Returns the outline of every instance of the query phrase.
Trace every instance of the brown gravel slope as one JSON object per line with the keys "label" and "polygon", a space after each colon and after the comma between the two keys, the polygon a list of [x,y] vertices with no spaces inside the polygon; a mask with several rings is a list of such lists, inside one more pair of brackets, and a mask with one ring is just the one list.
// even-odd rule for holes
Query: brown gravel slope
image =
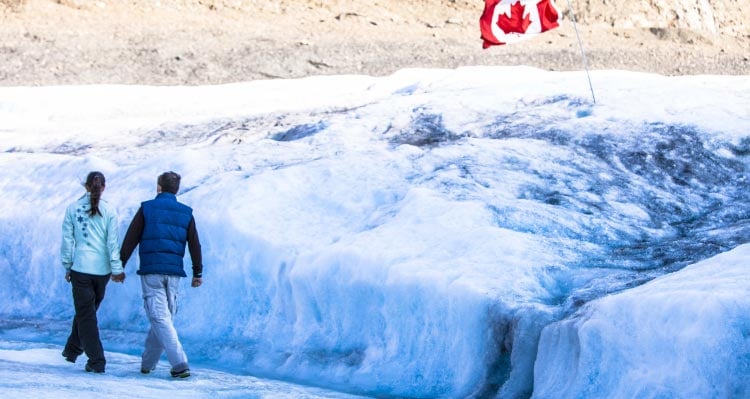
{"label": "brown gravel slope", "polygon": [[[482,50],[477,21],[485,3],[481,0],[172,0],[0,0],[0,85],[123,84],[176,85],[215,84],[271,78],[294,78],[315,75],[348,74],[386,75],[408,67],[451,68],[469,65],[528,65],[551,70],[581,70],[583,66],[566,0],[556,0],[565,17],[561,27],[522,43]],[[675,75],[690,74],[750,75],[750,0],[665,0],[624,0],[617,2],[602,0],[572,0],[590,69],[619,69]]]}

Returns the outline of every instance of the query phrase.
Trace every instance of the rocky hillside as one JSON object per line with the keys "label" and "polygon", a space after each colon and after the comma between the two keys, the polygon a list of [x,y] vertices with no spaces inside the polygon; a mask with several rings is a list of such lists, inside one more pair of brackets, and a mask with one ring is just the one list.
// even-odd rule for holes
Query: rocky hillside
{"label": "rocky hillside", "polygon": [[[406,67],[454,68],[465,65],[529,65],[552,70],[580,70],[583,66],[566,0],[555,1],[565,17],[561,27],[523,43],[482,50],[477,21],[485,3],[480,0],[31,0],[0,0],[0,85],[38,85],[94,83],[138,84],[210,84],[273,78],[292,78],[323,74],[355,74],[384,75]],[[669,74],[750,74],[750,0],[571,0],[591,69],[624,69]]]}
{"label": "rocky hillside", "polygon": [[734,36],[747,36],[750,32],[750,19],[747,14],[750,10],[750,0],[626,0],[622,1],[592,0],[574,0],[573,3],[580,21],[588,24],[603,23],[615,28],[631,29],[636,28],[671,29],[683,29],[708,34],[724,34]]}

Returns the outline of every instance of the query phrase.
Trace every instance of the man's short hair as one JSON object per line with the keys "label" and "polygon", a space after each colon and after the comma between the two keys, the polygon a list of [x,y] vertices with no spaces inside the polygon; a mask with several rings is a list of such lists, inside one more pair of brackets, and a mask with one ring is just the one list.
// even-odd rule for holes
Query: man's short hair
{"label": "man's short hair", "polygon": [[158,177],[157,183],[161,188],[162,192],[166,192],[174,194],[177,194],[180,184],[181,176],[174,172],[170,171],[162,174]]}

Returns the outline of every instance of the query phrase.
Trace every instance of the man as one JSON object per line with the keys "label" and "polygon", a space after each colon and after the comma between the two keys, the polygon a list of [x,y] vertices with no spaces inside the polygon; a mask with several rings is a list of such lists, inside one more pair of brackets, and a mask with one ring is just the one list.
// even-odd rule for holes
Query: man
{"label": "man", "polygon": [[[193,275],[191,287],[199,287],[202,283],[202,259],[201,248],[191,208],[177,201],[176,194],[178,192],[181,178],[176,172],[165,172],[157,179],[157,195],[155,199],[143,202],[132,220],[122,244],[120,256],[124,268],[136,246],[139,246],[140,265],[137,273],[140,277],[145,308],[151,327],[145,342],[145,348],[142,355],[141,372],[147,374],[155,369],[162,352],[166,352],[167,358],[171,365],[171,375],[176,378],[188,378],[190,374],[187,357],[179,340],[173,321],[177,307],[176,303],[179,285],[182,278],[187,276],[184,270],[183,261],[186,243],[189,249],[192,262]],[[124,281],[124,273],[120,276],[112,276],[115,281]]]}

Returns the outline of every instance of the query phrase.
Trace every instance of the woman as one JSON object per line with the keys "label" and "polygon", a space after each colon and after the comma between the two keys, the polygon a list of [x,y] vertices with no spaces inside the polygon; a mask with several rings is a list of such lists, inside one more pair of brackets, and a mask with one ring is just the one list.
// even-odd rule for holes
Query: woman
{"label": "woman", "polygon": [[105,178],[103,174],[95,171],[88,174],[85,184],[87,193],[67,208],[62,228],[61,259],[66,270],[65,279],[71,283],[75,312],[71,332],[62,354],[67,361],[74,363],[79,355],[84,351],[89,359],[84,370],[104,374],[106,362],[99,334],[96,312],[105,295],[105,289],[111,274],[118,275],[124,273],[119,254],[119,245],[117,215],[114,208],[100,198],[105,186]]}

